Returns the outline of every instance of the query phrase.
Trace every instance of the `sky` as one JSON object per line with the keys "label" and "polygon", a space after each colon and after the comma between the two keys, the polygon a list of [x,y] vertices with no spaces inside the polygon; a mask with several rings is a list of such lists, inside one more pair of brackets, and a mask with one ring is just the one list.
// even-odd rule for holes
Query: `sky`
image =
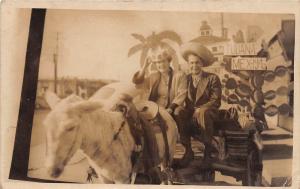
{"label": "sky", "polygon": [[[39,78],[54,78],[54,73],[53,54],[56,50],[58,44],[58,77],[73,77],[93,79],[103,79],[130,80],[134,72],[139,69],[139,63],[140,53],[137,53],[130,57],[127,57],[128,50],[140,42],[131,36],[132,33],[137,33],[146,36],[150,35],[154,30],[157,33],[164,30],[173,30],[181,36],[183,42],[187,42],[199,36],[199,31],[202,21],[207,21],[213,30],[213,35],[221,36],[221,13],[187,12],[169,12],[147,11],[111,11],[89,10],[59,10],[51,9],[47,10],[42,51],[40,63]],[[239,30],[246,31],[247,25],[259,25],[264,31],[261,39],[268,41],[281,29],[281,21],[284,19],[294,19],[294,15],[282,14],[258,14],[224,13],[224,27],[228,28],[228,36],[230,37]],[[179,48],[177,44],[170,42],[171,46],[178,51]],[[184,60],[180,58],[180,63],[185,64]],[[57,35],[58,33],[59,39],[57,44]]]}

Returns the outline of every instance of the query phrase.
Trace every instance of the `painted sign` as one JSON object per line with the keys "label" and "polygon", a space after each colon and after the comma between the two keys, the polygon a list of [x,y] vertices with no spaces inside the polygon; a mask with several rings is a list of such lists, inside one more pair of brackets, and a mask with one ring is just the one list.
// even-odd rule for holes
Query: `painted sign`
{"label": "painted sign", "polygon": [[254,57],[235,57],[237,58],[232,58],[231,65],[231,69],[234,70],[267,70],[268,67],[267,66],[266,58]]}
{"label": "painted sign", "polygon": [[226,46],[225,44],[224,55],[234,56],[249,55],[257,55],[257,54],[260,50],[261,49],[261,45],[260,44],[255,42],[250,42],[252,43],[228,43]]}

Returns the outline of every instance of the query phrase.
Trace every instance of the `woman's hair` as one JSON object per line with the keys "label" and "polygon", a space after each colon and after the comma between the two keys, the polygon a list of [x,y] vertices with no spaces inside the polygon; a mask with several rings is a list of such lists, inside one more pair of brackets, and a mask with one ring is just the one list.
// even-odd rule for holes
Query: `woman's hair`
{"label": "woman's hair", "polygon": [[150,50],[150,54],[149,56],[152,60],[155,59],[165,59],[169,62],[173,61],[172,60],[172,54],[169,49],[165,46],[160,45],[155,47]]}

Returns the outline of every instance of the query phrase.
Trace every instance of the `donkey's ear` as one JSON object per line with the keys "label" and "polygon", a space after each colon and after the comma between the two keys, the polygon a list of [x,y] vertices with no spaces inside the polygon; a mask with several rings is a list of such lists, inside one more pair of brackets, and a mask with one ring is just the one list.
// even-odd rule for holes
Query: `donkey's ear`
{"label": "donkey's ear", "polygon": [[91,112],[98,109],[103,107],[103,104],[101,102],[97,101],[81,101],[76,103],[75,103],[71,105],[68,109],[68,113],[72,113],[79,114]]}
{"label": "donkey's ear", "polygon": [[128,104],[127,104],[124,102],[118,102],[112,110],[115,111],[121,112],[122,113],[124,117],[129,117],[129,108]]}
{"label": "donkey's ear", "polygon": [[58,103],[59,103],[61,99],[53,92],[52,92],[48,90],[45,92],[45,99],[48,104],[52,110]]}

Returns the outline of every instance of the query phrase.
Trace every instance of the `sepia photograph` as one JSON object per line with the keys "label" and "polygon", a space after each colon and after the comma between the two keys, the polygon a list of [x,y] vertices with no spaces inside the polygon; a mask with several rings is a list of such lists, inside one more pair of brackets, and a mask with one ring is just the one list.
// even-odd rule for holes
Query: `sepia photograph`
{"label": "sepia photograph", "polygon": [[9,176],[13,180],[26,180],[34,182],[96,184],[173,185],[234,186],[290,187],[293,181],[294,82],[295,26],[295,15],[288,13],[205,12],[201,11],[117,10],[41,9],[33,8],[31,12],[19,114]]}

